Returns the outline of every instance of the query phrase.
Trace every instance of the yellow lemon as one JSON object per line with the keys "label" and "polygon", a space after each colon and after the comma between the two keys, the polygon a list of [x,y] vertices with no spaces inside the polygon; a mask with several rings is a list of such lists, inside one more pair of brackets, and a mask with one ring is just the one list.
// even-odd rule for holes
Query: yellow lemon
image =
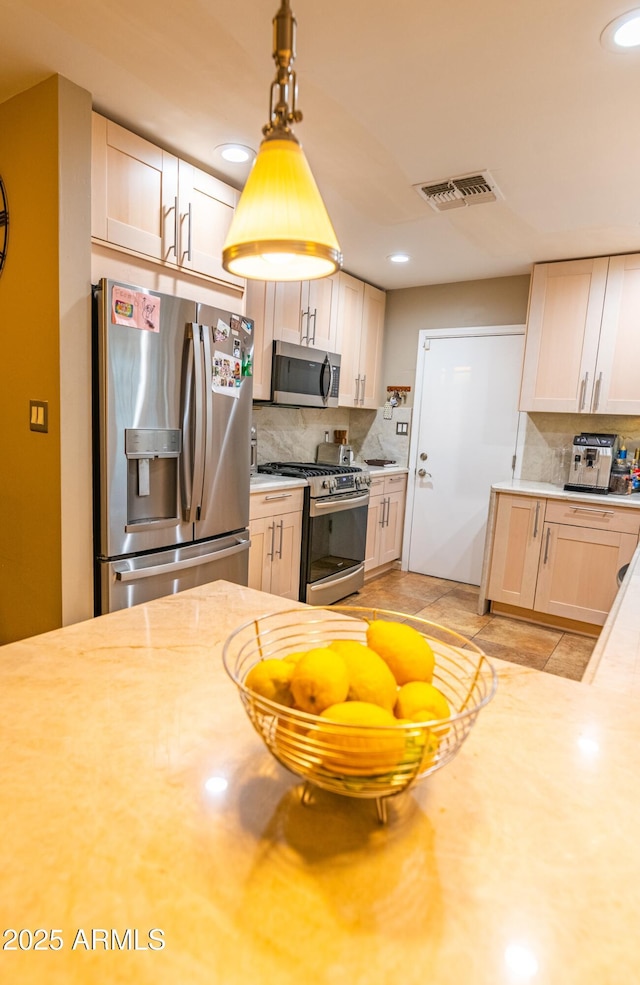
{"label": "yellow lemon", "polygon": [[259,695],[270,700],[289,707],[293,706],[293,697],[290,686],[295,666],[283,660],[277,659],[266,659],[258,662],[248,673],[244,682],[247,687]]}
{"label": "yellow lemon", "polygon": [[331,705],[346,700],[349,687],[349,676],[344,659],[335,651],[328,648],[315,648],[304,654],[297,663],[293,664],[293,674],[291,680],[291,689],[296,706],[303,711],[318,714]]}
{"label": "yellow lemon", "polygon": [[[421,757],[420,772],[422,772],[434,764],[440,741],[439,736],[435,734],[432,729],[423,729],[409,732],[410,740],[414,746],[419,748]],[[412,718],[401,718],[397,720],[399,724],[409,725],[420,721],[420,719]]]}
{"label": "yellow lemon", "polygon": [[403,685],[411,681],[431,681],[435,662],[433,651],[427,640],[415,629],[407,624],[379,619],[371,621],[367,631],[367,644],[386,662],[399,685]]}
{"label": "yellow lemon", "polygon": [[384,774],[394,769],[405,757],[405,731],[398,728],[396,720],[390,712],[372,703],[357,701],[347,701],[327,707],[321,714],[322,723],[313,729],[316,746],[324,767],[338,774],[360,775]]}
{"label": "yellow lemon", "polygon": [[397,685],[394,677],[387,665],[378,654],[363,644],[350,640],[336,640],[330,644],[330,649],[336,650],[344,659],[349,673],[349,681],[348,700],[368,702],[382,707],[393,712],[397,694]]}
{"label": "yellow lemon", "polygon": [[451,711],[449,703],[441,691],[432,684],[424,681],[413,681],[403,685],[398,691],[395,712],[398,717],[410,719],[414,721],[430,721],[449,718]]}
{"label": "yellow lemon", "polygon": [[307,651],[296,651],[296,652],[288,654],[282,658],[285,661],[292,664],[297,664]]}

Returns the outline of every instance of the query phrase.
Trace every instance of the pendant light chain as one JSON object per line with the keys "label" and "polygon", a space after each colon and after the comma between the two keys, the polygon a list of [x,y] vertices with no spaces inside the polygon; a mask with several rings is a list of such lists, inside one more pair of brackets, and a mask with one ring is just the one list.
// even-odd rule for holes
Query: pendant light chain
{"label": "pendant light chain", "polygon": [[274,44],[273,57],[277,67],[277,73],[270,90],[269,122],[263,127],[263,135],[270,136],[277,130],[281,132],[290,132],[289,124],[302,122],[302,112],[296,108],[297,94],[297,78],[292,66],[296,56],[295,42],[296,36],[296,21],[289,4],[289,0],[282,0],[282,4],[273,21],[274,35]]}
{"label": "pendant light chain", "polygon": [[240,277],[269,281],[302,281],[329,276],[342,267],[342,255],[339,243],[313,175],[291,125],[302,121],[302,113],[297,107],[297,79],[294,71],[296,22],[287,0],[283,0],[273,20],[273,55],[277,71],[270,88],[269,122],[263,128],[263,139],[236,209],[223,247],[222,260],[224,269]]}

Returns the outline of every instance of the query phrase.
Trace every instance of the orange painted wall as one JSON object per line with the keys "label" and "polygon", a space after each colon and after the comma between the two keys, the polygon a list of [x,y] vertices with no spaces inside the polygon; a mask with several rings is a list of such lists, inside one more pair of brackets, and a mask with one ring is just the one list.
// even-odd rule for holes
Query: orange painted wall
{"label": "orange painted wall", "polygon": [[[63,606],[61,507],[61,418],[60,313],[69,303],[70,297],[61,297],[60,284],[60,218],[59,175],[60,153],[59,127],[61,80],[56,76],[0,105],[0,171],[6,188],[10,218],[7,260],[0,281],[0,644],[61,626]],[[29,430],[29,399],[48,401],[49,434]],[[86,251],[89,262],[91,249],[87,238]]]}

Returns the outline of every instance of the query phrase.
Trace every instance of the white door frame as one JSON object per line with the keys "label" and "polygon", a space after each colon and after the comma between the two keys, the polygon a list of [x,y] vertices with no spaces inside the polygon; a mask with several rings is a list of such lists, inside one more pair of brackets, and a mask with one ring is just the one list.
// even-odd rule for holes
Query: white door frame
{"label": "white door frame", "polygon": [[[420,410],[422,403],[425,361],[428,348],[425,343],[432,340],[472,337],[510,335],[524,335],[526,331],[526,324],[479,326],[420,330],[418,336],[418,344],[410,442],[408,466],[409,474],[401,563],[401,570],[408,570],[409,551],[412,531],[415,495],[415,477],[417,470]],[[515,452],[516,458],[514,478],[519,478],[522,459],[522,449],[524,441],[524,428],[522,424],[523,415],[520,411]]]}

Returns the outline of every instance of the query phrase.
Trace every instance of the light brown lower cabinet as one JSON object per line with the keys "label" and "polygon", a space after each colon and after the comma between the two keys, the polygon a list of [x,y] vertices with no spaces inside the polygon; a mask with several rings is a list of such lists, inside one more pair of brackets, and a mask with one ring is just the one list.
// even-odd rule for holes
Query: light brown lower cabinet
{"label": "light brown lower cabinet", "polygon": [[545,500],[524,496],[498,495],[492,558],[488,590],[488,596],[491,600],[533,609],[540,554],[540,547],[545,505]]}
{"label": "light brown lower cabinet", "polygon": [[542,614],[597,626],[603,625],[617,592],[617,573],[622,566],[629,562],[636,548],[640,531],[640,511],[603,504],[602,508],[579,501],[555,500],[499,493],[487,594],[491,601]]}
{"label": "light brown lower cabinet", "polygon": [[299,594],[303,494],[303,489],[292,489],[280,492],[256,493],[250,496],[250,531],[251,545],[249,553],[248,587],[297,601]]}
{"label": "light brown lower cabinet", "polygon": [[391,563],[401,556],[406,497],[407,477],[405,473],[397,475],[385,476],[377,475],[372,478],[367,523],[367,535],[365,553],[365,572]]}
{"label": "light brown lower cabinet", "polygon": [[617,574],[620,568],[631,559],[639,538],[631,534],[563,524],[545,523],[543,531],[540,561],[534,607],[542,612],[599,625],[603,625],[617,592]]}

